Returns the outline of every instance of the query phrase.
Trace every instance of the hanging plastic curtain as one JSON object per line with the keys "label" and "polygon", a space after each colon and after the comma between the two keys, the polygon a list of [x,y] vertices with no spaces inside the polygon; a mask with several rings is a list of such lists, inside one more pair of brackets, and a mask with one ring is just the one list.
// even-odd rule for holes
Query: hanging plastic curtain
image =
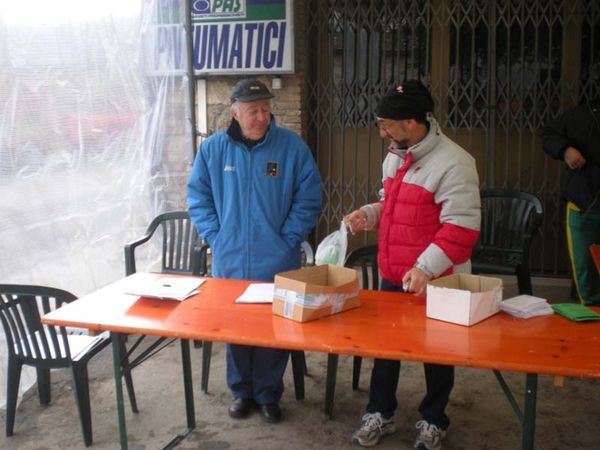
{"label": "hanging plastic curtain", "polygon": [[[186,119],[187,82],[184,69],[185,58],[163,55],[182,55],[183,0],[105,0],[101,2],[70,0],[31,0],[27,2],[0,0],[0,283],[42,284],[63,288],[80,296],[124,276],[123,245],[141,235],[152,218],[161,212],[185,208],[185,185],[191,158],[191,140]],[[0,369],[0,392],[4,395],[4,380]],[[145,258],[150,261],[157,255],[149,254]],[[6,345],[0,342],[0,353]]]}

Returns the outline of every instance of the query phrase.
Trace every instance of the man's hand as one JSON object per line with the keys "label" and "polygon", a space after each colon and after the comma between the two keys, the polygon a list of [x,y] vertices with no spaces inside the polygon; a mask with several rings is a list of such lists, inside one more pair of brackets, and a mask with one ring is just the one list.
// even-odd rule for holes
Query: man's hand
{"label": "man's hand", "polygon": [[367,225],[367,214],[364,210],[359,209],[345,216],[343,219],[344,224],[348,227],[351,233],[354,234],[365,230]]}
{"label": "man's hand", "polygon": [[413,293],[418,296],[424,296],[426,292],[426,285],[430,278],[421,270],[417,268],[413,267],[404,276],[402,280],[405,292]]}
{"label": "man's hand", "polygon": [[564,156],[564,160],[568,167],[573,170],[577,169],[583,166],[586,162],[585,158],[578,150],[573,147],[569,146],[565,151]]}

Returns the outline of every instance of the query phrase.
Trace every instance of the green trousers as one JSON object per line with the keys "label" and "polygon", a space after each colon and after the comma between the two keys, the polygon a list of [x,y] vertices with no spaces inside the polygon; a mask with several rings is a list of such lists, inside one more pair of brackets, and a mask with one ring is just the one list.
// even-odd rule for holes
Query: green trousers
{"label": "green trousers", "polygon": [[568,202],[567,206],[566,221],[567,240],[573,275],[579,298],[584,305],[600,306],[600,276],[593,260],[590,250],[590,245],[600,243],[600,204],[582,213],[573,203]]}

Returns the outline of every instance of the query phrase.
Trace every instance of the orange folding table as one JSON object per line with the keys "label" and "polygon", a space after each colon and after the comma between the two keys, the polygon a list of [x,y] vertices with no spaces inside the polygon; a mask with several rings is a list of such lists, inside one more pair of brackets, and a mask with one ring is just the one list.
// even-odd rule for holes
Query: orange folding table
{"label": "orange folding table", "polygon": [[[121,448],[128,448],[121,377],[122,373],[119,343],[123,334],[140,334],[181,339],[187,422],[187,432],[176,437],[167,447],[174,445],[195,427],[195,416],[188,340],[202,340],[367,357],[426,362],[468,367],[493,369],[523,427],[522,448],[533,450],[538,374],[600,379],[600,323],[575,323],[557,315],[539,317],[523,320],[501,313],[471,327],[467,327],[426,318],[425,299],[408,294],[368,291],[360,291],[361,307],[311,322],[299,323],[272,314],[269,304],[236,304],[235,299],[240,296],[251,282],[210,278],[201,286],[198,294],[182,302],[140,297],[124,294],[130,284],[153,283],[161,274],[136,273],[83,297],[43,317],[42,321],[47,324],[78,327],[111,332]],[[499,371],[513,371],[526,373],[524,408],[522,412]]]}

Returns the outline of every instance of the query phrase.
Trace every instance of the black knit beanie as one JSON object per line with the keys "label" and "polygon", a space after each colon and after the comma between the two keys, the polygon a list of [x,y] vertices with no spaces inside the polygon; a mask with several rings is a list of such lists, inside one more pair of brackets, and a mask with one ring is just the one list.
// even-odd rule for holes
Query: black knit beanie
{"label": "black knit beanie", "polygon": [[389,90],[380,101],[377,107],[376,112],[377,117],[394,120],[402,120],[414,118],[424,118],[428,112],[432,112],[434,104],[431,95],[425,86],[419,80],[409,80]]}

